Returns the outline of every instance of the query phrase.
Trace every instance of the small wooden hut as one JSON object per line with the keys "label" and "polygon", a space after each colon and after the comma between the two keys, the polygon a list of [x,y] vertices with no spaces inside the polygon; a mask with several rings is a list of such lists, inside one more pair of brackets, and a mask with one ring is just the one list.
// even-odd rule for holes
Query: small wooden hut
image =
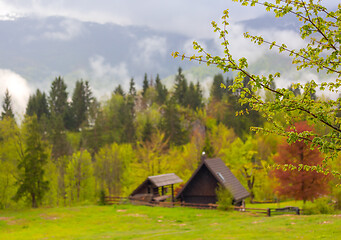
{"label": "small wooden hut", "polygon": [[[174,188],[173,186],[174,184],[182,182],[183,180],[179,178],[176,174],[172,173],[168,173],[170,174],[165,174],[153,176],[149,176],[146,180],[133,191],[129,197],[130,199],[135,200],[148,201],[146,202],[157,201],[155,202],[165,201],[166,199],[171,197],[173,202],[174,202]],[[168,194],[168,187],[166,186],[170,186],[171,190],[171,195]]]}
{"label": "small wooden hut", "polygon": [[215,158],[213,159],[204,159],[191,177],[188,181],[183,187],[177,195],[176,198],[183,202],[192,203],[200,203],[205,204],[212,203],[216,203],[218,199],[217,200],[216,190],[219,184],[229,190],[233,197],[233,203],[236,205],[241,205],[243,199],[247,198],[250,194],[242,185],[220,158]]}

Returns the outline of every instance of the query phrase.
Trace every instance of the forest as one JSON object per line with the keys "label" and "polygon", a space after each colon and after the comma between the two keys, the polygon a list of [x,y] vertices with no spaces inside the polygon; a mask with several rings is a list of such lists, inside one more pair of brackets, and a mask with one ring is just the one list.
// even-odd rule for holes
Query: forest
{"label": "forest", "polygon": [[[233,80],[220,74],[214,76],[208,98],[204,98],[200,83],[188,82],[180,67],[172,88],[167,89],[158,75],[154,80],[145,73],[142,90],[137,91],[133,77],[127,92],[119,84],[106,101],[99,101],[94,97],[88,81],[78,80],[71,95],[68,91],[68,87],[60,75],[53,80],[47,93],[37,90],[30,97],[26,107],[25,118],[19,123],[16,119],[12,105],[11,93],[7,91],[2,98],[2,108],[0,124],[0,209],[29,206],[33,207],[46,206],[65,206],[97,202],[101,194],[117,196],[127,196],[148,176],[174,172],[186,182],[200,162],[203,151],[209,157],[220,157],[251,194],[249,201],[270,201],[290,199],[308,201],[322,197],[340,206],[341,190],[335,186],[338,180],[329,174],[305,171],[305,172],[276,170],[272,166],[277,163],[282,165],[321,164],[324,157],[317,149],[313,150],[301,140],[289,145],[282,136],[271,134],[262,134],[251,131],[250,127],[261,127],[270,124],[260,113],[251,109],[248,103],[241,104],[240,98],[241,92],[231,90],[228,86],[233,85]],[[328,129],[322,126],[314,126],[301,117],[296,123],[296,131],[312,130],[325,133]],[[275,96],[270,92],[255,92],[266,102],[272,102]],[[340,159],[328,163],[331,169],[341,170]],[[304,94],[290,85],[289,89],[298,100]],[[313,94],[310,97],[312,101],[328,101]],[[249,78],[244,77],[243,86],[248,86]],[[275,120],[282,121],[279,114]],[[222,83],[228,88],[221,88]]]}

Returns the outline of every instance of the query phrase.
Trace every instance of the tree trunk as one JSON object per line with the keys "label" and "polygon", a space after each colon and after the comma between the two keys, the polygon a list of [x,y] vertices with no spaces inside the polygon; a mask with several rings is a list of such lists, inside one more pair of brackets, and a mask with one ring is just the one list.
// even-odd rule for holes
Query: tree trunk
{"label": "tree trunk", "polygon": [[32,208],[38,208],[36,197],[34,193],[31,193],[32,201]]}

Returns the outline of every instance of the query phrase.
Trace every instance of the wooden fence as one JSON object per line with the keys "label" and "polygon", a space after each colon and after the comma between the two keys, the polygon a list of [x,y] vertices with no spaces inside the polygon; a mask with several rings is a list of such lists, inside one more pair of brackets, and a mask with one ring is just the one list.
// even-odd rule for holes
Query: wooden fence
{"label": "wooden fence", "polygon": [[[217,209],[219,205],[215,204],[202,204],[196,203],[174,202],[148,202],[140,200],[132,200],[126,197],[106,196],[105,201],[107,205],[119,204],[130,203],[136,205],[156,206],[167,207],[187,207],[203,209]],[[265,214],[269,217],[273,215],[286,214],[293,213],[300,216],[300,209],[296,207],[274,208],[266,208],[268,209],[260,208],[247,208],[234,206],[233,209],[234,210],[242,212],[247,212]]]}

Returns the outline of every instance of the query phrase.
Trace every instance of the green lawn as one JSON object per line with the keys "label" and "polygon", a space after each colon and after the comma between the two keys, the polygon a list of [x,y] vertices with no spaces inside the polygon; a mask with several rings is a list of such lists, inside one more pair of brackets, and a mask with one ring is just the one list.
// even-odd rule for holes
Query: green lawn
{"label": "green lawn", "polygon": [[25,239],[274,239],[341,239],[341,215],[325,215],[305,216],[287,215],[268,217],[251,213],[231,212],[225,212],[217,210],[205,210],[185,208],[170,208],[124,205],[116,206],[87,206],[63,208],[51,208],[31,209],[16,211],[0,211],[0,240]]}

